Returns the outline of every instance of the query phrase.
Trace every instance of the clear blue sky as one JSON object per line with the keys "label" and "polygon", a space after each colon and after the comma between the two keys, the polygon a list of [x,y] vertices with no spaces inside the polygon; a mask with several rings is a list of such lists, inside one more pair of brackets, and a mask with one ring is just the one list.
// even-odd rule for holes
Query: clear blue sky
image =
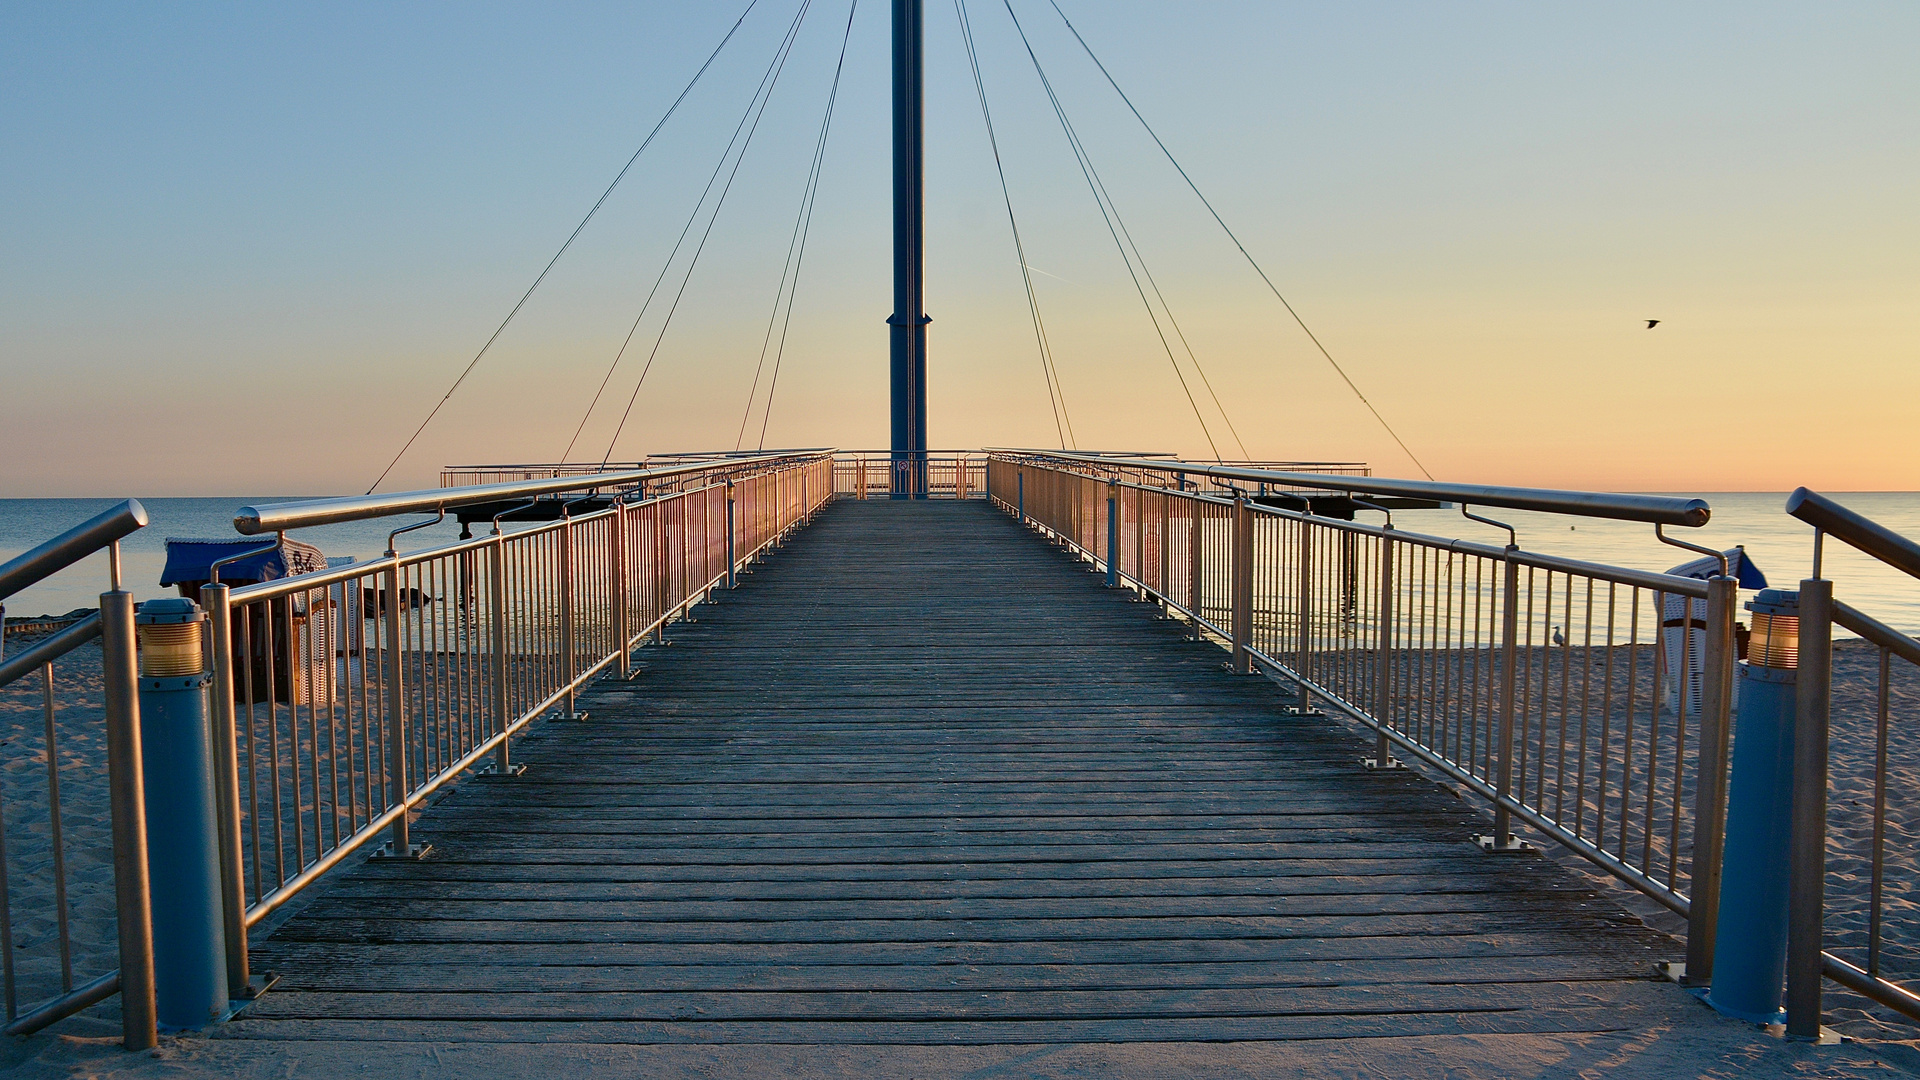
{"label": "clear blue sky", "polygon": [[[1920,487],[1912,442],[1920,384],[1920,4],[1165,4],[1060,2],[1295,304],[1437,475],[1479,480],[1647,488]],[[0,496],[364,489],[544,264],[744,4],[8,5],[0,10],[0,414],[8,461]],[[394,477],[415,487],[447,461],[550,459],[561,453],[798,1],[763,0],[726,54]],[[1133,125],[1044,2],[1014,2],[1249,450],[1257,456],[1370,459],[1386,474],[1411,472]],[[1078,175],[1002,6],[969,0],[1001,142],[1081,446],[1140,444],[1204,455],[1205,442]],[[927,3],[932,434],[939,445],[1048,444],[1055,437],[996,183],[950,3]],[[615,455],[733,444],[848,8],[818,0]],[[887,5],[865,0],[859,12],[769,441],[868,446],[884,441],[888,280]],[[578,455],[600,456],[658,326],[651,314],[594,418]],[[1749,445],[1753,414],[1809,413],[1796,441]],[[1681,417],[1652,398],[1677,389],[1700,403]],[[1204,397],[1214,437],[1234,450]]]}

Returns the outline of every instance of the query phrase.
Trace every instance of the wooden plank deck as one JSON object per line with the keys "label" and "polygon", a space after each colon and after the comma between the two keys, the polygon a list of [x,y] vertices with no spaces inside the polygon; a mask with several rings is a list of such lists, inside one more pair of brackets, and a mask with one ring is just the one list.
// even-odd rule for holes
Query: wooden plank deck
{"label": "wooden plank deck", "polygon": [[1225,673],[1218,648],[1197,643],[984,504],[839,502],[663,648],[644,649],[645,673],[587,696],[588,724],[548,724],[519,750],[525,776],[470,780],[420,818],[415,835],[435,845],[429,860],[359,865],[256,947],[255,970],[277,970],[283,982],[221,1035],[271,1039],[460,1039],[626,1043],[958,1044],[1258,1040],[1628,1031],[1671,1015],[1685,995],[1648,977],[1651,963],[1682,951],[1544,859],[1483,856],[1467,840],[1484,826],[1454,795],[1413,774],[1370,775],[1356,764],[1365,747],[1328,719],[1285,715],[1274,683]]}

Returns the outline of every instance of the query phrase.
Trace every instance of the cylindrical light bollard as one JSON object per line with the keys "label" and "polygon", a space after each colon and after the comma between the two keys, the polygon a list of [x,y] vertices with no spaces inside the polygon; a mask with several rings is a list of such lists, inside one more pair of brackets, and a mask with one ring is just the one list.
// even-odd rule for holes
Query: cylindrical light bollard
{"label": "cylindrical light bollard", "polygon": [[198,1029],[222,1018],[229,1005],[223,917],[219,834],[214,795],[214,762],[209,723],[206,668],[202,645],[204,615],[199,605],[182,597],[147,601],[135,618],[140,651],[138,686],[154,949],[157,1020],[166,1029]]}
{"label": "cylindrical light bollard", "polygon": [[1118,488],[1116,483],[1108,482],[1107,506],[1106,587],[1116,589],[1119,585],[1119,535]]}
{"label": "cylindrical light bollard", "polygon": [[1746,605],[1754,615],[1747,662],[1738,666],[1737,709],[1730,776],[1714,966],[1707,1001],[1721,1013],[1761,1025],[1782,1022],[1787,940],[1787,912],[1798,645],[1798,594],[1792,590],[1765,589]]}

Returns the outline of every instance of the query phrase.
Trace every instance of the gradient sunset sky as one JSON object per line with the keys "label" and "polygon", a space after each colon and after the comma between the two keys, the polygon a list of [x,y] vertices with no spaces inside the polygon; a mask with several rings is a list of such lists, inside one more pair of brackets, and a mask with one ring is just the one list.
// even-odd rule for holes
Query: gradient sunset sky
{"label": "gradient sunset sky", "polygon": [[[1439,479],[1664,491],[1920,489],[1920,4],[1184,4],[1059,2],[1300,314]],[[0,496],[328,493],[364,490],[545,264],[746,4],[700,3],[387,5],[11,4],[0,7],[0,429],[6,433]],[[555,460],[565,447],[801,0],[760,0],[706,77],[384,488],[429,486],[446,462]],[[1382,475],[1418,475],[1215,226],[1043,0],[1012,0],[1033,45],[1249,452],[1259,458],[1366,460]],[[1002,152],[1079,446],[1211,454],[999,0],[968,0]],[[929,424],[934,446],[1058,445],[998,184],[950,0],[927,0]],[[848,13],[846,0],[815,0],[720,219],[612,456],[734,446]],[[768,436],[768,445],[885,445],[890,258],[888,4],[861,0]],[[601,457],[666,307],[657,300],[572,456]],[[1224,454],[1237,450],[1204,392],[1202,410]]]}

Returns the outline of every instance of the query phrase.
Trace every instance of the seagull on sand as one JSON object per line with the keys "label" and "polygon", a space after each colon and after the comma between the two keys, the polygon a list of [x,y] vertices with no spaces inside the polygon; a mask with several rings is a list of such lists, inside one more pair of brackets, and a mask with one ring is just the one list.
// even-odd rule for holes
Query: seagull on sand
{"label": "seagull on sand", "polygon": [[1646,329],[1652,329],[1660,323],[1661,319],[1646,319]]}
{"label": "seagull on sand", "polygon": [[1554,626],[1551,639],[1555,646],[1565,647],[1567,643],[1563,635],[1559,626]]}

